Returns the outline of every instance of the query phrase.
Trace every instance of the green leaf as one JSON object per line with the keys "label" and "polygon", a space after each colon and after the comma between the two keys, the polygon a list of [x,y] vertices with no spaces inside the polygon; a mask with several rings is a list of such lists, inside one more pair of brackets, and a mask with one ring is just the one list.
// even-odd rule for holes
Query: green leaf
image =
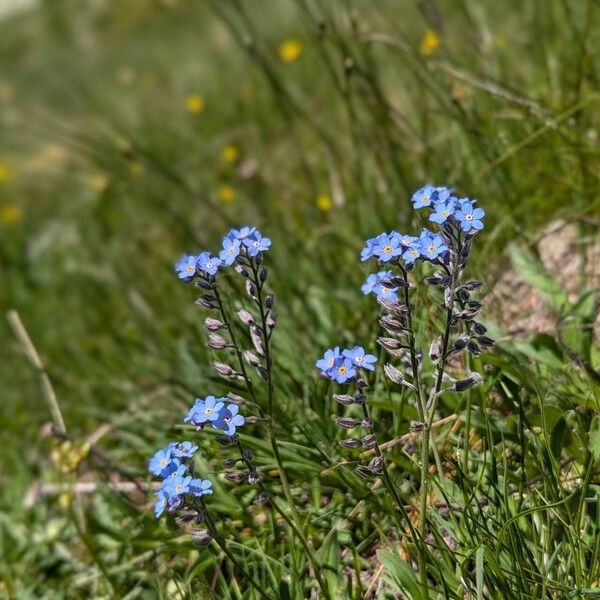
{"label": "green leaf", "polygon": [[588,448],[592,454],[595,460],[600,460],[600,420],[597,415],[593,419],[591,428],[589,434],[588,444]]}
{"label": "green leaf", "polygon": [[407,593],[412,600],[423,600],[424,594],[416,575],[406,562],[394,553],[384,550],[379,550],[377,553],[379,559],[384,566],[387,577],[386,580],[398,590]]}

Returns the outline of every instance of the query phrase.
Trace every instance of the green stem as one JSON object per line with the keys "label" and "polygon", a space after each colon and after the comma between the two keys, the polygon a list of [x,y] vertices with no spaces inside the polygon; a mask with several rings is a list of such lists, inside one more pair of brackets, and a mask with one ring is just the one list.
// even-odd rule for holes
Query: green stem
{"label": "green stem", "polygon": [[199,499],[205,514],[207,526],[212,537],[232,563],[242,574],[259,594],[263,598],[267,600],[273,600],[273,597],[264,592],[260,585],[256,581],[245,569],[239,562],[227,547],[225,540],[217,531],[216,526],[204,501]]}
{"label": "green stem", "polygon": [[[329,599],[330,597],[326,583],[321,574],[321,567],[317,558],[305,537],[293,521],[276,502],[269,493],[262,481],[259,481],[257,485],[261,491],[268,497],[270,503],[276,511],[284,520],[296,535],[300,541],[312,566],[317,582],[325,598]],[[244,448],[238,437],[237,444],[240,455],[250,472],[255,471],[252,461],[244,456]]]}

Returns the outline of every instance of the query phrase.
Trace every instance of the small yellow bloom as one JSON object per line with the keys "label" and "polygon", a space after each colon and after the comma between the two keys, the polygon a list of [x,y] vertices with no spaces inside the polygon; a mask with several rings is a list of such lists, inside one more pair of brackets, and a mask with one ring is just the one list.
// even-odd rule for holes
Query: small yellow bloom
{"label": "small yellow bloom", "polygon": [[325,194],[320,194],[316,200],[316,204],[319,210],[326,212],[331,210],[333,206],[332,200],[329,196]]}
{"label": "small yellow bloom", "polygon": [[190,114],[197,114],[203,111],[205,107],[205,101],[203,97],[197,94],[191,94],[186,99],[186,108]]}
{"label": "small yellow bloom", "polygon": [[222,161],[229,164],[233,164],[238,160],[240,152],[237,146],[233,145],[226,145],[222,150],[220,156]]}
{"label": "small yellow bloom", "polygon": [[94,190],[98,192],[102,192],[106,188],[108,184],[108,178],[106,174],[101,172],[93,174],[89,177],[88,182],[89,186]]}
{"label": "small yellow bloom", "polygon": [[75,471],[79,465],[88,455],[91,446],[87,443],[82,443],[67,441],[61,443],[57,443],[51,452],[50,456],[56,468],[61,472],[66,474]]}
{"label": "small yellow bloom", "polygon": [[218,196],[221,201],[225,203],[230,203],[234,201],[236,195],[235,191],[231,186],[227,185],[223,185],[218,188]]}
{"label": "small yellow bloom", "polygon": [[425,33],[421,41],[420,46],[420,53],[424,56],[430,56],[434,54],[438,49],[440,45],[441,40],[438,34],[435,30],[428,29]]}
{"label": "small yellow bloom", "polygon": [[8,164],[3,162],[0,162],[0,184],[6,183],[10,181],[12,178],[12,170]]}
{"label": "small yellow bloom", "polygon": [[64,509],[66,509],[70,507],[72,503],[73,499],[73,494],[69,492],[64,492],[59,495],[58,500],[59,506]]}
{"label": "small yellow bloom", "polygon": [[290,39],[283,41],[279,48],[279,55],[282,61],[287,62],[294,62],[301,56],[302,52],[302,45],[298,40],[294,39]]}
{"label": "small yellow bloom", "polygon": [[13,203],[8,203],[0,206],[0,222],[4,224],[12,224],[18,222],[22,219],[22,211],[19,206]]}

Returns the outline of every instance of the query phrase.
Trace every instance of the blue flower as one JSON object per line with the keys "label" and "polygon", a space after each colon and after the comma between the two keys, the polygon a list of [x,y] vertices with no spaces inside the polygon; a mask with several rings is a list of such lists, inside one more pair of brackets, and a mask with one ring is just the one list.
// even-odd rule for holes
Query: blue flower
{"label": "blue flower", "polygon": [[190,483],[189,490],[191,494],[197,497],[200,497],[204,495],[208,495],[213,493],[212,489],[212,482],[209,480],[203,480],[199,478],[193,478]]}
{"label": "blue flower", "polygon": [[242,415],[238,414],[239,408],[236,404],[230,404],[225,408],[221,409],[217,420],[212,423],[215,428],[221,429],[230,437],[234,435],[237,427],[241,427],[245,423],[245,419]]}
{"label": "blue flower", "polygon": [[418,238],[413,236],[407,235],[401,235],[400,238],[401,245],[406,248],[408,248],[418,246]]}
{"label": "blue flower", "polygon": [[167,483],[170,479],[182,477],[186,471],[186,466],[180,463],[179,459],[175,459],[175,460],[169,468],[169,471],[167,475],[165,475],[163,482],[160,489],[164,488]]}
{"label": "blue flower", "polygon": [[484,226],[482,220],[485,214],[484,210],[480,208],[475,208],[473,201],[462,199],[459,210],[454,214],[454,218],[459,222],[463,231],[468,232],[472,230],[481,230]]}
{"label": "blue flower", "polygon": [[155,494],[156,498],[156,502],[154,508],[154,513],[157,520],[162,514],[167,507],[167,503],[168,497],[166,493],[162,490],[160,490]]}
{"label": "blue flower", "polygon": [[410,247],[403,253],[402,257],[406,264],[410,265],[414,263],[418,259],[421,257],[421,250],[420,239],[418,246],[416,244]]}
{"label": "blue flower", "polygon": [[340,347],[335,347],[326,351],[323,357],[315,363],[317,368],[321,369],[323,375],[325,373],[334,366],[336,360],[340,355]]}
{"label": "blue flower", "polygon": [[184,420],[186,423],[188,421],[197,426],[201,425],[208,422],[213,422],[217,420],[219,416],[219,411],[223,408],[224,403],[221,399],[217,400],[214,396],[209,396],[204,400],[196,399],[195,403]]}
{"label": "blue flower", "polygon": [[338,383],[344,383],[356,376],[356,371],[353,362],[350,358],[342,357],[338,357],[332,369],[325,373],[332,379]]}
{"label": "blue flower", "polygon": [[420,237],[420,250],[422,255],[429,260],[434,260],[449,250],[440,236],[424,229]]}
{"label": "blue flower", "polygon": [[383,233],[375,237],[370,239],[366,240],[365,245],[361,252],[361,261],[363,262],[375,256],[373,250],[378,243],[381,238],[387,234]]}
{"label": "blue flower", "polygon": [[167,472],[173,464],[179,465],[179,461],[175,459],[169,446],[156,452],[149,461],[148,469],[151,473],[157,476],[165,477],[171,472]]}
{"label": "blue flower", "polygon": [[402,254],[401,236],[397,232],[392,232],[389,234],[383,234],[378,237],[376,242],[372,249],[373,254],[382,262],[387,262]]}
{"label": "blue flower", "polygon": [[374,364],[377,360],[376,356],[369,354],[365,354],[364,348],[360,346],[356,346],[351,349],[345,349],[342,353],[344,357],[348,358],[352,361],[353,365],[359,368],[362,368],[373,371],[374,369]]}
{"label": "blue flower", "polygon": [[186,281],[191,281],[196,273],[196,265],[197,257],[191,255],[187,255],[183,254],[181,258],[175,265],[175,269],[179,279]]}
{"label": "blue flower", "polygon": [[169,448],[173,456],[179,458],[187,458],[192,456],[197,450],[199,448],[191,443],[193,442],[186,441],[182,442],[174,442],[169,445]]}
{"label": "blue flower", "polygon": [[444,201],[439,201],[435,203],[434,208],[434,212],[429,215],[429,220],[436,223],[441,224],[445,222],[448,218],[452,216],[456,207],[456,200],[453,198],[449,198]]}
{"label": "blue flower", "polygon": [[413,207],[417,209],[429,206],[431,205],[434,198],[436,192],[436,188],[431,185],[426,185],[415,192],[412,197]]}
{"label": "blue flower", "polygon": [[378,299],[395,300],[399,299],[396,292],[398,288],[393,288],[383,285],[383,282],[389,281],[393,274],[391,271],[381,271],[377,273],[369,275],[366,280],[361,289],[364,294],[374,293]]}
{"label": "blue flower", "polygon": [[256,227],[244,227],[240,229],[231,229],[227,235],[228,238],[242,240],[251,235],[256,231]]}
{"label": "blue flower", "polygon": [[189,476],[177,476],[166,479],[161,489],[168,497],[168,499],[180,496],[190,491],[190,484],[193,478]]}
{"label": "blue flower", "polygon": [[241,243],[240,239],[234,238],[230,238],[229,234],[223,238],[222,244],[223,250],[220,251],[219,255],[220,261],[226,266],[230,266],[234,263],[236,258],[239,256]]}
{"label": "blue flower", "polygon": [[445,187],[435,187],[435,195],[434,202],[444,202],[449,199],[452,193],[453,189]]}
{"label": "blue flower", "polygon": [[202,252],[197,258],[196,266],[200,270],[210,275],[215,275],[222,261],[219,258],[213,257],[207,252]]}
{"label": "blue flower", "polygon": [[268,250],[271,245],[271,240],[268,238],[262,236],[259,232],[255,230],[251,235],[244,237],[242,241],[245,247],[246,247],[246,251],[249,256],[253,257],[262,252]]}

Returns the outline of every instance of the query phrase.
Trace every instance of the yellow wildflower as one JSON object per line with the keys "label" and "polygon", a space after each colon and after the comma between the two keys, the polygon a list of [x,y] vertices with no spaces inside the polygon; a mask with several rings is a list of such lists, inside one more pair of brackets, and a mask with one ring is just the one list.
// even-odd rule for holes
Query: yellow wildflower
{"label": "yellow wildflower", "polygon": [[234,145],[226,145],[222,150],[220,156],[222,161],[226,163],[231,164],[237,162],[240,153],[238,147]]}
{"label": "yellow wildflower", "polygon": [[0,161],[0,184],[6,183],[12,179],[12,170],[8,164]]}
{"label": "yellow wildflower", "polygon": [[425,33],[421,41],[420,46],[420,53],[424,56],[430,56],[434,54],[438,49],[440,45],[441,40],[438,34],[435,30],[428,29]]}
{"label": "yellow wildflower", "polygon": [[302,53],[302,45],[298,40],[294,39],[290,39],[283,41],[279,48],[279,55],[282,61],[287,62],[293,62],[297,60]]}
{"label": "yellow wildflower", "polygon": [[17,222],[22,219],[22,211],[19,206],[13,203],[8,203],[0,206],[0,222],[4,224],[12,224]]}
{"label": "yellow wildflower", "polygon": [[51,459],[58,470],[63,473],[67,473],[74,472],[82,461],[87,457],[90,447],[88,443],[82,443],[67,441],[61,443],[57,443],[51,452]]}
{"label": "yellow wildflower", "polygon": [[318,209],[324,212],[330,211],[332,209],[333,205],[332,199],[328,195],[324,194],[319,194],[321,195],[317,196],[316,203]]}
{"label": "yellow wildflower", "polygon": [[189,113],[193,114],[197,114],[203,111],[205,107],[205,101],[203,97],[197,94],[190,94],[186,99],[185,105]]}
{"label": "yellow wildflower", "polygon": [[94,190],[98,192],[102,192],[106,188],[108,184],[108,178],[106,174],[101,172],[92,174],[89,178],[88,181],[89,186]]}
{"label": "yellow wildflower", "polygon": [[221,201],[225,203],[230,203],[234,201],[236,195],[235,191],[231,186],[227,185],[223,185],[218,188],[218,196]]}

